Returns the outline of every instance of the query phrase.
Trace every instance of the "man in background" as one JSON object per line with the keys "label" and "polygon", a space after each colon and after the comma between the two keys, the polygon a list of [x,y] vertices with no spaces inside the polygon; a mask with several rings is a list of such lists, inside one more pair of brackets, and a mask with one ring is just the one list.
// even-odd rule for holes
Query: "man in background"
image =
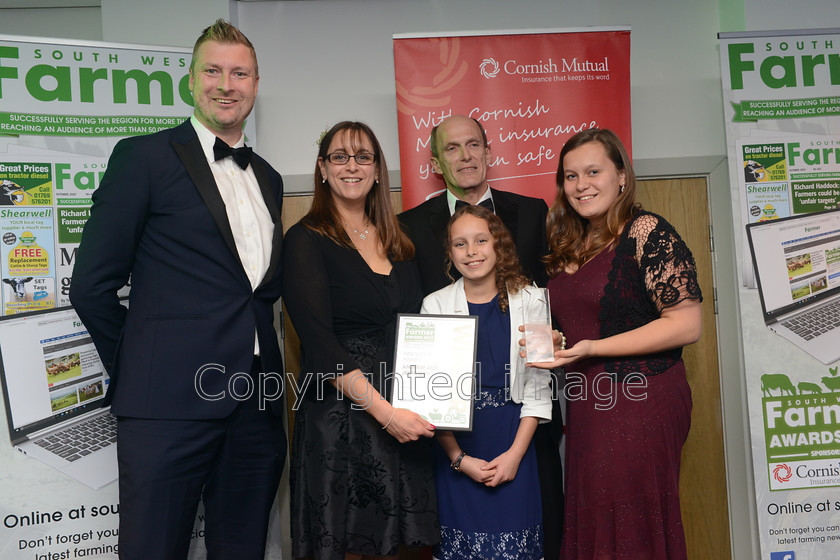
{"label": "man in background", "polygon": [[[90,333],[111,378],[107,399],[118,420],[118,446],[120,509],[119,543],[120,559],[186,559],[199,500],[204,499],[205,541],[209,558],[263,559],[269,515],[285,460],[286,440],[280,410],[265,409],[266,372],[284,372],[272,307],[281,294],[280,276],[282,179],[268,163],[244,146],[243,126],[254,105],[259,75],[254,45],[236,28],[220,19],[202,32],[194,47],[189,82],[195,106],[193,117],[179,126],[150,135],[121,140],[114,149],[101,185],[94,194],[91,215],[84,230],[71,283],[70,299]],[[120,304],[117,292],[131,278],[128,310]]]}
{"label": "man in background", "polygon": [[[449,219],[459,204],[481,204],[494,211],[508,228],[513,236],[523,270],[542,287],[547,281],[544,264],[540,260],[547,252],[546,224],[547,206],[543,200],[490,188],[487,181],[487,172],[490,161],[490,150],[483,127],[474,119],[460,115],[453,115],[432,129],[430,145],[432,154],[431,163],[433,171],[442,176],[446,186],[446,192],[398,215],[400,221],[414,243],[425,295],[451,284],[444,268],[445,255],[444,240]],[[449,273],[456,279],[461,275],[451,266]]]}

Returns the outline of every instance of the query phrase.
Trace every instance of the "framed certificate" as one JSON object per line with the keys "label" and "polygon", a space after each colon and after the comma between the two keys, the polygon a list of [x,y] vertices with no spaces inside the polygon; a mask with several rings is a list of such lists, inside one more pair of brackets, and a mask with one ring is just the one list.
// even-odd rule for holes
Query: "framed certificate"
{"label": "framed certificate", "polygon": [[411,409],[440,429],[471,431],[475,381],[475,369],[478,316],[398,314],[391,402],[394,407]]}

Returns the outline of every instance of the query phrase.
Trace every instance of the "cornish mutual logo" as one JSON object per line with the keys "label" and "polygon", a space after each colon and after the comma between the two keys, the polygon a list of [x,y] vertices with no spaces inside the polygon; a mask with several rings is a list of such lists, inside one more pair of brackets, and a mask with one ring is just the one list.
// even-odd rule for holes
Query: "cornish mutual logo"
{"label": "cornish mutual logo", "polygon": [[486,78],[494,78],[499,73],[500,69],[499,65],[494,59],[490,58],[485,58],[480,66],[480,71],[482,75]]}
{"label": "cornish mutual logo", "polygon": [[792,472],[790,468],[785,464],[779,464],[774,468],[773,472],[773,476],[778,482],[783,483],[788,482],[792,476]]}

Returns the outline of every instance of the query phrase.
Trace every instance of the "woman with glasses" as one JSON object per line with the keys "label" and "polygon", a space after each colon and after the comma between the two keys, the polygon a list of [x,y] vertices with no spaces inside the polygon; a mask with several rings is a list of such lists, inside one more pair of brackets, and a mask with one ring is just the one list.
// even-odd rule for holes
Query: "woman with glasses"
{"label": "woman with glasses", "polygon": [[295,417],[291,457],[291,489],[293,556],[320,559],[396,558],[401,545],[433,545],[440,539],[429,440],[435,428],[416,413],[391,406],[387,401],[397,313],[419,313],[422,293],[412,244],[399,227],[390,200],[388,173],[379,143],[368,125],[341,121],[322,137],[315,172],[315,195],[309,212],[287,232],[284,244],[284,301],[301,342],[301,370],[298,380],[300,406]]}

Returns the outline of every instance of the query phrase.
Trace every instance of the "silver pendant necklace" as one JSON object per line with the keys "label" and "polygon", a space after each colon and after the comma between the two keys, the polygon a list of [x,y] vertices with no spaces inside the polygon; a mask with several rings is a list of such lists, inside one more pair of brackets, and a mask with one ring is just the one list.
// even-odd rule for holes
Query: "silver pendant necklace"
{"label": "silver pendant necklace", "polygon": [[348,223],[348,227],[350,227],[356,235],[358,235],[361,240],[366,240],[369,233],[369,231],[367,228],[363,230],[365,231],[360,232],[355,228],[351,226]]}

